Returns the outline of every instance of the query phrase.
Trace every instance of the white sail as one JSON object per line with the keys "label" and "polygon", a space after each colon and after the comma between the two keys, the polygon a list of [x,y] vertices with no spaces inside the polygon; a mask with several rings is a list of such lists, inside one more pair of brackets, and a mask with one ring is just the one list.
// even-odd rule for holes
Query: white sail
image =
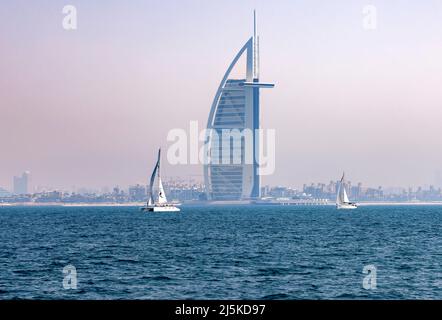
{"label": "white sail", "polygon": [[347,201],[345,200],[346,198],[348,203],[348,198],[345,189],[344,181],[345,175],[345,173],[343,173],[343,175],[339,183],[336,203],[337,205],[341,205],[345,203]]}
{"label": "white sail", "polygon": [[350,202],[346,191],[345,184],[345,173],[344,173],[340,181],[338,188],[337,196],[337,200],[336,203],[340,205],[343,204],[348,203]]}
{"label": "white sail", "polygon": [[158,190],[158,203],[161,204],[167,203],[167,199],[165,194],[161,179],[161,177],[158,178],[159,183]]}
{"label": "white sail", "polygon": [[348,203],[350,202],[345,188],[345,186],[344,184],[342,188],[343,190],[342,194],[343,198],[343,203]]}
{"label": "white sail", "polygon": [[161,158],[161,149],[159,150],[157,166],[158,170],[158,202],[159,204],[163,204],[167,203],[167,199],[165,193],[161,178],[160,168]]}
{"label": "white sail", "polygon": [[337,194],[336,203],[338,205],[342,204],[341,196],[342,192],[341,191],[342,181],[341,181],[338,186]]}

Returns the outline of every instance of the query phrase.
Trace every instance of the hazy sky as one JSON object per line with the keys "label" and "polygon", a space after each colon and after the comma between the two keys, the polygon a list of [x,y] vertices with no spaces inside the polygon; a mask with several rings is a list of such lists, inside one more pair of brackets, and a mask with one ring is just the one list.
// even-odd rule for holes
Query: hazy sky
{"label": "hazy sky", "polygon": [[[442,2],[437,0],[413,1],[241,1],[235,0],[113,1],[33,1],[11,0],[0,2],[0,186],[11,188],[12,176],[31,170],[33,184],[60,187],[82,186],[95,187],[129,184],[146,181],[152,167],[158,146],[167,147],[166,136],[171,128],[188,128],[191,119],[205,126],[214,94],[229,63],[252,33],[252,9],[258,10],[261,53],[261,80],[276,83],[275,89],[262,91],[262,127],[276,129],[276,174],[264,178],[264,183],[299,186],[305,183],[338,179],[344,169],[350,180],[374,186],[393,186],[442,185]],[[78,11],[78,30],[68,32],[62,28],[62,7],[67,4],[75,5]],[[202,175],[202,166],[172,166],[164,163],[165,176]],[[362,26],[364,6],[369,4],[377,7],[377,30],[365,30]]]}

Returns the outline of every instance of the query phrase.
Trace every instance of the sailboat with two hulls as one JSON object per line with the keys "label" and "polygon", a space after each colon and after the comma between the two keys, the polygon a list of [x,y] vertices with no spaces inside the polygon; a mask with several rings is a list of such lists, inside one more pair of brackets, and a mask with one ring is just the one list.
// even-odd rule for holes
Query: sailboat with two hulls
{"label": "sailboat with two hulls", "polygon": [[[158,152],[158,158],[151,177],[149,187],[148,201],[146,206],[140,209],[143,211],[152,212],[179,212],[180,210],[177,206],[172,203],[168,203],[161,179],[160,167],[161,159],[161,147]],[[155,178],[157,178],[157,191],[158,192],[154,193],[154,188]]]}

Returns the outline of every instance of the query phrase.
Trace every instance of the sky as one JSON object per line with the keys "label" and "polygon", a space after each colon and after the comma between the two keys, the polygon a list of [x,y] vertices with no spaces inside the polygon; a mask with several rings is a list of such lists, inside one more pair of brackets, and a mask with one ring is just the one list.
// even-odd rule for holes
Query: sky
{"label": "sky", "polygon": [[[301,187],[303,183],[336,181],[344,170],[349,180],[371,186],[399,187],[435,185],[442,186],[442,144],[440,123],[442,118],[442,3],[436,0],[414,1],[338,1],[307,0],[275,1],[201,0],[127,1],[119,0],[97,1],[12,0],[0,2],[0,187],[12,189],[12,177],[29,169],[33,186],[50,186],[56,188],[120,186],[146,182],[154,163],[158,146],[168,148],[167,133],[174,128],[188,129],[190,121],[198,121],[201,127],[205,127],[214,95],[227,67],[253,31],[253,9],[257,9],[260,40],[260,74],[262,82],[275,82],[275,89],[261,91],[261,126],[276,131],[276,172],[263,178],[263,184]],[[165,177],[180,177],[184,179],[202,179],[202,165],[173,165],[162,163]],[[67,4],[76,6],[78,22],[77,30],[65,30],[62,26],[63,17],[62,8]],[[363,29],[363,7],[374,4],[377,11],[376,30]]]}

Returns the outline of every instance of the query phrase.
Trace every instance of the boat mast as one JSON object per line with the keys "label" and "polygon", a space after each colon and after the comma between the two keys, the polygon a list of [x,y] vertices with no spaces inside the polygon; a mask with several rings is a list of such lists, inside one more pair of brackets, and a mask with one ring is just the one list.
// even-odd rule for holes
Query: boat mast
{"label": "boat mast", "polygon": [[161,177],[160,176],[160,166],[161,152],[161,148],[159,148],[158,155],[157,167],[158,173],[158,179],[159,181]]}
{"label": "boat mast", "polygon": [[149,188],[149,194],[148,205],[152,205],[156,202],[155,201],[153,194],[153,186],[156,174],[157,176],[157,170],[158,172],[158,177],[160,177],[159,169],[160,163],[160,157],[161,149],[159,149],[158,156],[158,158],[155,166],[151,176]]}
{"label": "boat mast", "polygon": [[344,181],[345,172],[344,172],[339,183],[337,192],[337,196],[336,203],[339,205],[344,203],[344,198],[343,193],[345,192]]}

